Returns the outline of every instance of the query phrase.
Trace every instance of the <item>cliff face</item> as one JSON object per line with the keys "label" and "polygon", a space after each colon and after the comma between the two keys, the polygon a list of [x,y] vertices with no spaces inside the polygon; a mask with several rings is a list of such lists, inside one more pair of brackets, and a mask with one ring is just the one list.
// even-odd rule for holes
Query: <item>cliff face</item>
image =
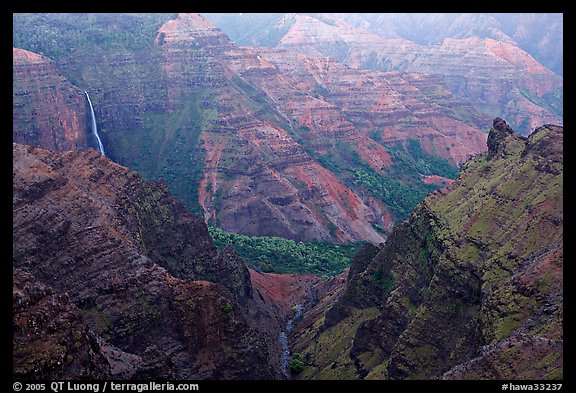
{"label": "cliff face", "polygon": [[[411,157],[414,147],[428,156],[444,159],[443,165],[452,168],[485,148],[485,133],[479,130],[484,118],[468,105],[460,103],[438,78],[417,74],[386,73],[352,69],[327,58],[317,59],[293,52],[237,47],[218,29],[203,17],[192,14],[181,14],[156,28],[154,36],[143,41],[145,48],[127,47],[124,42],[94,44],[92,36],[85,37],[91,44],[60,56],[56,64],[59,73],[90,93],[98,121],[99,133],[109,157],[151,179],[165,179],[171,191],[190,209],[204,216],[205,221],[228,230],[249,235],[277,235],[298,240],[327,240],[341,242],[364,240],[380,243],[395,222],[403,220],[415,203],[398,199],[423,194],[434,187],[424,180],[429,176],[448,176],[415,166],[423,157]],[[412,159],[411,176],[408,180],[397,168],[408,166],[396,157]],[[381,199],[373,189],[389,181],[389,197]],[[47,20],[41,19],[42,29],[58,29]],[[104,24],[124,29],[122,15],[116,15],[117,25]],[[60,39],[64,43],[77,38],[62,33]],[[95,29],[105,34],[109,28],[96,24]],[[15,115],[26,119],[29,114],[15,110]],[[406,192],[394,192],[408,183]],[[71,16],[67,23],[77,23]]]}
{"label": "cliff face", "polygon": [[[258,331],[253,323],[262,313],[254,304],[249,272],[243,261],[231,252],[218,256],[204,224],[167,193],[165,185],[145,182],[135,173],[112,162],[94,151],[56,153],[15,143],[13,153],[13,254],[14,278],[15,374],[31,378],[82,377],[111,376],[115,378],[162,378],[193,379],[197,378],[246,379],[272,378],[279,373],[269,358],[268,348],[276,344],[275,338]],[[44,333],[51,339],[42,341],[41,352],[34,347]]]}
{"label": "cliff face", "polygon": [[[398,225],[379,250],[367,250],[352,263],[345,293],[323,317],[295,332],[295,351],[308,354],[308,366],[302,374],[303,379],[333,377],[379,379],[481,378],[494,379],[561,379],[563,375],[563,277],[563,127],[550,125],[540,127],[528,138],[519,136],[501,119],[496,119],[488,137],[488,153],[474,158],[465,164],[457,181],[445,189],[434,192],[415,209],[409,221]],[[321,345],[337,340],[339,347],[326,356]]]}
{"label": "cliff face", "polygon": [[29,144],[60,151],[85,149],[93,143],[90,138],[91,132],[89,128],[90,116],[83,91],[74,86],[59,73],[54,62],[47,58],[32,52],[13,47],[13,142]]}

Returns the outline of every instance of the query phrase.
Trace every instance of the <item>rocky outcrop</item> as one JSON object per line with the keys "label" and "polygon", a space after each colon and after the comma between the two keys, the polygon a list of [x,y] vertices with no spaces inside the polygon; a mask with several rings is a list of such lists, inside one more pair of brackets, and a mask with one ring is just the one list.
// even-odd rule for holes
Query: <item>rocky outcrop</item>
{"label": "rocky outcrop", "polygon": [[34,145],[47,149],[62,151],[67,150],[81,150],[93,145],[89,123],[89,113],[86,100],[83,91],[74,86],[63,76],[58,71],[55,63],[43,56],[23,49],[13,48],[13,130],[12,137],[14,142]]}
{"label": "rocky outcrop", "polygon": [[490,160],[497,156],[502,157],[506,157],[507,155],[517,153],[518,147],[525,145],[526,138],[520,136],[512,130],[512,129],[502,118],[497,118],[493,120],[493,125],[487,139],[487,144],[488,148],[487,157]]}
{"label": "rocky outcrop", "polygon": [[[533,379],[562,379],[563,261],[563,128],[555,125],[541,126],[527,138],[519,136],[501,119],[497,117],[488,137],[489,151],[470,160],[464,165],[458,180],[446,189],[434,192],[416,208],[407,222],[397,225],[385,243],[368,262],[362,258],[357,262],[343,295],[326,314],[323,326],[317,320],[296,333],[295,351],[308,354],[308,368],[301,374],[306,378],[323,378],[330,377],[380,379],[472,379],[476,378]],[[335,337],[342,341],[340,349],[327,356],[322,351],[322,344]]]}
{"label": "rocky outcrop", "polygon": [[[15,372],[27,377],[42,378],[50,375],[75,378],[110,375],[115,378],[240,379],[272,378],[278,374],[268,357],[268,347],[274,338],[268,338],[251,324],[248,313],[256,313],[248,270],[242,260],[228,252],[221,256],[217,254],[204,224],[167,193],[165,185],[144,182],[136,173],[112,162],[95,151],[57,153],[14,143],[13,154],[13,265],[15,269],[15,316],[17,362]],[[27,295],[28,276],[20,276],[20,271],[30,272],[39,287],[36,295]],[[33,345],[44,331],[54,338],[43,342],[45,350],[37,354]]]}

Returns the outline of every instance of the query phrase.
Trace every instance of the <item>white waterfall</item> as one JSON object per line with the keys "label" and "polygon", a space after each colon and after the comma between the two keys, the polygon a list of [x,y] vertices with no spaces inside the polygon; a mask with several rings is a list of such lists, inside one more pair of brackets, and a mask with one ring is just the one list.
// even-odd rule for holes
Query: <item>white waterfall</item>
{"label": "white waterfall", "polygon": [[90,107],[91,114],[91,118],[92,130],[96,138],[97,139],[99,152],[103,155],[105,155],[105,153],[103,145],[99,136],[96,122],[95,115],[91,101],[87,91],[85,91],[86,96]]}

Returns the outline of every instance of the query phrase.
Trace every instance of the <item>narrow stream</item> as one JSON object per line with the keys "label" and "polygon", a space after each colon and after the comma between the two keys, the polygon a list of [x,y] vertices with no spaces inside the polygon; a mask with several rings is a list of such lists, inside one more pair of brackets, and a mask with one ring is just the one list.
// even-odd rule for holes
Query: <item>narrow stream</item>
{"label": "narrow stream", "polygon": [[282,347],[282,352],[280,366],[281,371],[284,376],[289,377],[288,368],[290,357],[290,352],[288,338],[288,333],[292,330],[295,319],[296,321],[302,315],[303,311],[303,304],[295,304],[293,307],[293,318],[289,319],[286,325],[286,331],[281,331],[279,334],[279,342]]}

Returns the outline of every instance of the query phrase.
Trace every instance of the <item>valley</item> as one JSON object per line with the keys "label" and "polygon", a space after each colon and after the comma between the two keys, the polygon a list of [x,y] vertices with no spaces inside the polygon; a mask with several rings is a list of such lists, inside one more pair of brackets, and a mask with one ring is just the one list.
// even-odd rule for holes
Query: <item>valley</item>
{"label": "valley", "polygon": [[562,14],[51,14],[13,14],[13,374],[15,379],[216,380],[308,380],[563,379],[563,86],[562,51],[552,42],[562,36]]}
{"label": "valley", "polygon": [[[481,125],[488,121],[469,106],[459,101],[435,77],[417,74],[387,73],[354,69],[327,58],[319,60],[302,54],[259,48],[238,47],[207,19],[193,14],[183,14],[158,26],[158,32],[145,51],[95,45],[81,53],[62,54],[54,73],[90,93],[98,122],[98,129],[107,153],[113,160],[136,170],[146,178],[167,180],[171,191],[191,210],[202,215],[207,223],[235,233],[257,236],[279,236],[298,241],[329,241],[343,243],[358,241],[381,242],[394,224],[405,219],[417,202],[435,186],[422,181],[421,176],[455,174],[457,167],[469,157],[484,150],[486,134]],[[391,156],[397,149],[406,150],[408,143],[436,160],[450,171],[424,170],[408,158],[399,169]],[[30,139],[17,137],[16,142],[33,143]],[[53,29],[52,21],[38,21]],[[375,181],[384,185],[386,192],[375,186]],[[265,187],[266,198],[259,197]]]}

